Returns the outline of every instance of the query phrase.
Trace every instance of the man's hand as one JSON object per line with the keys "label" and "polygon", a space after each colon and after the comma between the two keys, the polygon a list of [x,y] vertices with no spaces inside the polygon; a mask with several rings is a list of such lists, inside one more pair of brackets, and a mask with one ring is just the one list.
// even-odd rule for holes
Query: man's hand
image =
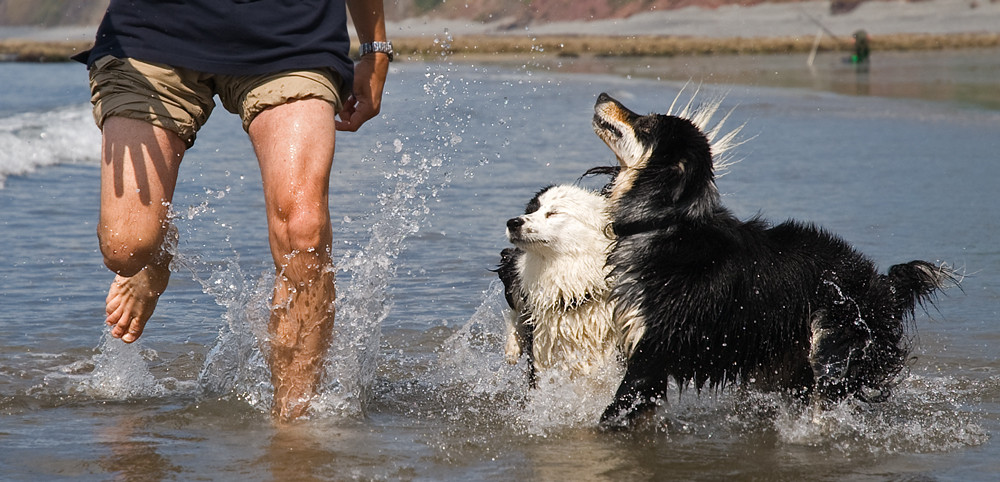
{"label": "man's hand", "polygon": [[381,100],[388,71],[389,60],[387,55],[375,52],[364,56],[355,66],[355,77],[353,87],[353,94],[344,102],[344,106],[339,115],[340,119],[336,123],[336,130],[356,132],[365,122],[379,114],[381,106]]}

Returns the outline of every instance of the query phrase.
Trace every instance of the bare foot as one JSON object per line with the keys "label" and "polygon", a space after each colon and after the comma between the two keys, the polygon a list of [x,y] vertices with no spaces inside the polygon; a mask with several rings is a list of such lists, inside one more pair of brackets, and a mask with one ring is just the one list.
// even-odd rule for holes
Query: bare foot
{"label": "bare foot", "polygon": [[272,407],[272,417],[280,422],[288,422],[299,418],[307,414],[309,409],[317,387],[313,386],[308,386],[304,387],[291,387],[291,389],[279,389],[275,391],[275,395],[274,403]]}
{"label": "bare foot", "polygon": [[170,274],[168,266],[151,264],[132,277],[125,277],[118,275],[112,283],[106,300],[107,324],[112,326],[111,335],[127,343],[131,343],[137,340],[142,333],[145,325],[153,313],[160,296],[166,288]]}
{"label": "bare foot", "polygon": [[287,311],[279,309],[272,320],[272,331],[273,335],[270,360],[274,393],[272,416],[279,421],[290,421],[306,415],[319,387],[324,356],[332,338],[332,310],[327,314],[328,318],[320,315],[318,319],[305,319],[289,316]]}
{"label": "bare foot", "polygon": [[[272,416],[279,421],[290,421],[305,415],[319,389],[323,362],[333,336],[335,289],[333,271],[324,269],[315,274],[317,280],[291,287],[292,283],[282,275],[278,276],[269,326],[271,348],[270,363],[274,396]],[[329,265],[328,260],[315,265]]]}

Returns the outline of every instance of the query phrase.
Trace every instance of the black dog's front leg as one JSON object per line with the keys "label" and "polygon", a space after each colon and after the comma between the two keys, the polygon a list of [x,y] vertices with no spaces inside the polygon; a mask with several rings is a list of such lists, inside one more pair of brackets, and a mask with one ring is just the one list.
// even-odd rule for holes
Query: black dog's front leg
{"label": "black dog's front leg", "polygon": [[648,370],[635,368],[643,364],[630,364],[623,379],[616,393],[614,401],[607,407],[602,416],[600,422],[601,427],[607,429],[623,429],[631,427],[639,417],[652,411],[656,406],[658,401],[665,393],[668,384],[665,375],[652,373]]}

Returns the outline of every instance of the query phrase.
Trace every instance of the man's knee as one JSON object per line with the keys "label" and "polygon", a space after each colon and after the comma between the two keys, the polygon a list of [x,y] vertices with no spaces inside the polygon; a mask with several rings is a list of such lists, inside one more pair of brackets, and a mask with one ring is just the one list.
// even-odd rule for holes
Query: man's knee
{"label": "man's knee", "polygon": [[146,239],[126,240],[120,236],[116,236],[108,229],[98,229],[98,237],[100,248],[106,267],[117,274],[127,277],[133,276],[149,264],[156,257],[160,254],[162,241],[155,236]]}
{"label": "man's knee", "polygon": [[279,225],[271,227],[282,231],[271,237],[281,240],[278,246],[272,246],[282,255],[294,255],[298,253],[315,253],[321,256],[325,256],[330,248],[330,229],[329,213],[321,209],[292,209]]}

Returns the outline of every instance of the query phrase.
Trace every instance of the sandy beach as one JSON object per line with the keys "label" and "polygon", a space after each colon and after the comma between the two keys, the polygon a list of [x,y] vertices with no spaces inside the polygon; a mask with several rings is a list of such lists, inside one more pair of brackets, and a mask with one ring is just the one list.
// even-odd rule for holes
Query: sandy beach
{"label": "sandy beach", "polygon": [[[467,19],[415,18],[387,23],[388,33],[400,53],[415,58],[438,55],[444,52],[471,55],[542,53],[557,55],[642,55],[646,56],[798,52],[811,49],[816,38],[820,38],[819,50],[842,50],[849,47],[851,35],[858,30],[867,30],[875,47],[884,50],[925,50],[929,49],[1000,46],[1000,2],[993,0],[931,0],[919,2],[887,1],[868,1],[847,13],[831,15],[829,2],[768,3],[751,6],[725,6],[715,9],[690,7],[677,10],[648,12],[623,19],[542,23],[515,26],[512,19],[500,19],[487,23]],[[0,28],[0,59],[28,61],[57,61],[88,47],[96,27],[87,26],[50,29],[19,27]]]}
{"label": "sandy beach", "polygon": [[544,36],[561,35],[634,36],[660,35],[721,38],[748,38],[814,36],[821,27],[829,34],[848,37],[857,29],[864,29],[873,35],[902,34],[945,34],[974,33],[995,34],[1000,32],[1000,2],[968,0],[931,0],[919,2],[889,1],[870,1],[845,14],[831,15],[828,1],[815,1],[796,3],[768,3],[752,6],[725,6],[715,9],[690,7],[677,10],[645,13],[622,19],[612,19],[583,22],[555,22],[510,29],[510,19],[501,19],[491,24],[465,20],[418,18],[389,23],[388,28],[390,37],[408,38],[438,35],[446,31],[452,35],[524,35]]}

